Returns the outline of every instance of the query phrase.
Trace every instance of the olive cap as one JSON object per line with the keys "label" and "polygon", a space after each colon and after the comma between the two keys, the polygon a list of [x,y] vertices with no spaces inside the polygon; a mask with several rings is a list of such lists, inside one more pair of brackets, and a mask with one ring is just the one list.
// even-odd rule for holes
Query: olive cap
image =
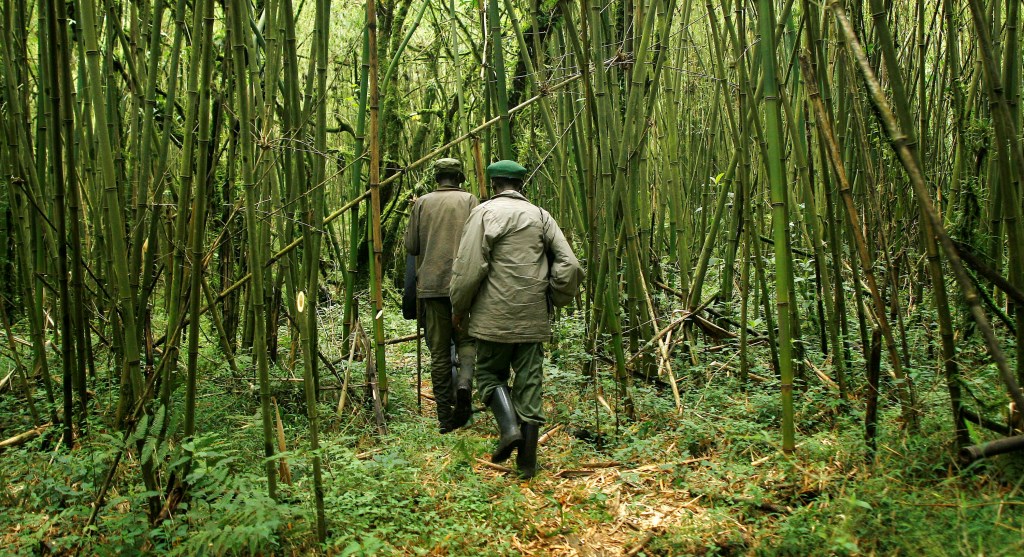
{"label": "olive cap", "polygon": [[529,170],[512,160],[501,160],[489,165],[486,170],[488,178],[507,178],[523,180],[526,176]]}
{"label": "olive cap", "polygon": [[456,173],[463,174],[463,169],[462,164],[458,159],[452,158],[442,158],[435,161],[433,166],[435,174],[450,173]]}

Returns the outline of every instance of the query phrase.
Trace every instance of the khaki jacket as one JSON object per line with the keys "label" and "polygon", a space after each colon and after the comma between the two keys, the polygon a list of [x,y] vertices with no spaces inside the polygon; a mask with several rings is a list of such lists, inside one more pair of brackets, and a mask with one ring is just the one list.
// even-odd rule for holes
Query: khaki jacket
{"label": "khaki jacket", "polygon": [[417,199],[412,210],[404,241],[407,254],[417,256],[417,297],[422,298],[448,298],[452,267],[462,229],[471,210],[479,204],[476,197],[460,188],[449,186],[440,186],[436,190]]}
{"label": "khaki jacket", "polygon": [[550,304],[565,305],[574,297],[583,276],[579,262],[557,224],[548,212],[532,204],[522,195],[513,191],[506,191],[498,194],[472,211],[462,233],[457,257],[453,267],[450,291],[454,315],[469,315],[468,332],[470,336],[492,342],[513,343],[545,342],[550,339]]}

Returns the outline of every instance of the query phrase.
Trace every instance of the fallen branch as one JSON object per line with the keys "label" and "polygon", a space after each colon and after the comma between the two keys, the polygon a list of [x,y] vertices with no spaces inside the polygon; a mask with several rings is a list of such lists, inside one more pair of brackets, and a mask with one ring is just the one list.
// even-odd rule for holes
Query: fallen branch
{"label": "fallen branch", "polygon": [[804,361],[814,372],[817,377],[827,386],[834,390],[838,390],[839,388],[837,383],[831,378],[816,366],[808,359],[805,358]]}
{"label": "fallen branch", "polygon": [[[816,258],[814,254],[794,247],[790,247],[791,251],[795,254],[812,259]],[[774,246],[775,242],[772,238],[762,235],[761,234],[760,240],[764,242]]]}
{"label": "fallen branch", "polygon": [[792,511],[784,506],[769,502],[768,501],[758,500],[752,497],[735,495],[730,498],[737,502],[752,504],[759,510],[766,512],[770,512],[778,514],[788,514]]}
{"label": "fallen branch", "polygon": [[707,334],[716,339],[727,338],[735,338],[738,336],[736,333],[728,331],[709,320],[704,318],[699,315],[694,314],[693,319],[701,329]]}
{"label": "fallen branch", "polygon": [[640,553],[644,548],[654,537],[660,533],[660,529],[655,529],[647,532],[642,539],[624,553],[624,557],[633,557]]}
{"label": "fallen branch", "polygon": [[1016,287],[1005,278],[986,264],[977,254],[973,247],[953,239],[953,243],[959,253],[961,259],[977,272],[988,280],[1006,294],[1019,305],[1024,306],[1024,293]]}
{"label": "fallen branch", "polygon": [[[185,487],[180,483],[176,483],[170,490],[166,498],[166,500],[155,522],[158,524],[170,518],[177,507],[185,499]],[[146,552],[146,548],[150,542],[148,540],[147,543],[142,550]]]}
{"label": "fallen branch", "polygon": [[345,368],[343,383],[339,400],[336,410],[336,414],[341,415],[345,406],[351,372],[352,363],[355,356],[356,348],[358,340],[358,336],[356,333],[360,330],[361,325],[357,318],[355,324],[355,332],[351,333],[350,353],[349,351],[348,362]]}
{"label": "fallen branch", "polygon": [[511,473],[514,471],[512,469],[504,466],[499,465],[483,459],[475,458],[477,462],[489,468],[505,473]]}
{"label": "fallen branch", "polygon": [[580,464],[582,468],[591,469],[613,468],[620,467],[623,463],[616,461],[601,461],[597,462],[593,462]]}
{"label": "fallen branch", "polygon": [[385,448],[378,448],[372,449],[358,454],[354,456],[358,460],[365,460],[370,457],[383,451]]}
{"label": "fallen branch", "polygon": [[[738,328],[741,326],[739,322],[724,315],[722,313],[711,307],[706,307],[705,311],[720,321]],[[766,337],[766,333],[757,330],[749,326],[747,326],[748,335],[752,335],[759,338]]]}
{"label": "fallen branch", "polygon": [[670,331],[663,342],[659,342],[659,346],[661,351],[661,357],[659,360],[658,377],[661,377],[663,369],[668,374],[669,380],[677,412],[682,414],[682,403],[675,375],[672,369],[670,359],[670,354],[672,347],[672,332]]}
{"label": "fallen branch", "polygon": [[367,359],[366,373],[367,381],[370,388],[370,394],[372,398],[374,414],[377,430],[379,435],[387,435],[387,427],[384,413],[382,397],[377,380],[375,359]]}
{"label": "fallen branch", "polygon": [[563,426],[562,424],[558,424],[550,429],[542,435],[540,437],[538,440],[538,444],[543,444],[562,428]]}
{"label": "fallen branch", "polygon": [[[685,316],[685,320],[693,320],[708,334],[716,338],[737,338],[737,334],[726,330],[708,319],[698,315],[700,312],[705,311],[712,316],[722,320],[734,326],[740,326],[737,322],[727,318],[717,311],[709,307],[710,303],[715,299],[715,296],[711,296],[699,306],[693,309],[692,312]],[[686,300],[682,293],[659,281],[655,281],[655,285],[685,302]],[[765,337],[765,333],[756,330],[748,326],[746,331],[759,339]]]}
{"label": "fallen branch", "polygon": [[1024,434],[1012,437],[1004,438],[986,443],[965,447],[960,451],[959,455],[962,461],[969,463],[985,458],[1024,449]]}
{"label": "fallen branch", "polygon": [[600,469],[615,468],[623,465],[619,462],[615,461],[606,461],[602,462],[582,463],[578,469],[568,469],[557,472],[554,477],[559,478],[569,478],[587,476],[594,474]]}
{"label": "fallen branch", "polygon": [[660,331],[653,337],[646,342],[640,349],[625,362],[626,366],[630,365],[633,361],[644,353],[648,349],[681,324],[692,317],[692,314],[687,313],[687,314],[679,318],[672,322]]}
{"label": "fallen branch", "polygon": [[391,345],[398,344],[419,339],[423,336],[418,333],[385,340],[384,345]]}
{"label": "fallen branch", "polygon": [[2,441],[0,441],[0,451],[13,447],[19,446],[40,435],[44,431],[52,424],[47,423]]}
{"label": "fallen branch", "polygon": [[571,478],[588,476],[592,475],[598,471],[596,470],[588,469],[570,469],[560,471],[553,476],[556,478],[560,478],[567,479]]}
{"label": "fallen branch", "polygon": [[1012,429],[1006,424],[997,422],[986,417],[980,415],[966,408],[962,408],[962,412],[964,419],[971,422],[986,428],[994,432],[1008,436],[1012,434]]}

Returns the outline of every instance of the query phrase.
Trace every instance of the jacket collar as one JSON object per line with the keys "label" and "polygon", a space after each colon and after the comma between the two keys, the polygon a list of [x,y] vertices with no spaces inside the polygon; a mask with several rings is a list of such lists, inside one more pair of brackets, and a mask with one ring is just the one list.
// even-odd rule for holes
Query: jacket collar
{"label": "jacket collar", "polygon": [[505,197],[525,201],[529,202],[526,197],[520,193],[513,190],[506,190],[502,192],[494,195],[490,198],[493,199]]}
{"label": "jacket collar", "polygon": [[464,191],[462,187],[451,185],[438,185],[434,191]]}

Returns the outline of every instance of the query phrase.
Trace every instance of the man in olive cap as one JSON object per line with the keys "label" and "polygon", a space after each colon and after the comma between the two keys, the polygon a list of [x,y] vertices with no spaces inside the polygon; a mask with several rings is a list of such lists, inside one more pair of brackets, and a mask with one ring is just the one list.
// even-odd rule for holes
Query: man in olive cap
{"label": "man in olive cap", "polygon": [[[476,339],[476,373],[478,394],[494,413],[501,436],[492,458],[495,463],[504,462],[517,448],[517,467],[521,477],[530,479],[536,472],[539,429],[544,420],[542,409],[543,343],[551,338],[549,316],[553,306],[567,305],[575,295],[583,274],[579,263],[558,225],[548,212],[530,203],[521,193],[527,170],[514,161],[502,160],[487,167],[494,196],[471,212],[463,230],[453,271],[450,289],[454,324],[459,330],[468,316],[467,332]],[[507,386],[513,369],[511,393]]]}
{"label": "man in olive cap", "polygon": [[[459,160],[451,158],[442,158],[433,163],[437,189],[415,200],[405,235],[405,246],[407,253],[416,257],[416,293],[422,304],[426,339],[431,358],[431,376],[440,432],[447,433],[464,426],[471,416],[472,375],[475,356],[474,341],[464,333],[453,329],[451,301],[449,297],[452,263],[458,246],[461,230],[471,210],[480,204],[475,196],[463,190],[461,184],[466,180]],[[459,367],[453,390],[451,345],[454,341],[459,358]]]}

